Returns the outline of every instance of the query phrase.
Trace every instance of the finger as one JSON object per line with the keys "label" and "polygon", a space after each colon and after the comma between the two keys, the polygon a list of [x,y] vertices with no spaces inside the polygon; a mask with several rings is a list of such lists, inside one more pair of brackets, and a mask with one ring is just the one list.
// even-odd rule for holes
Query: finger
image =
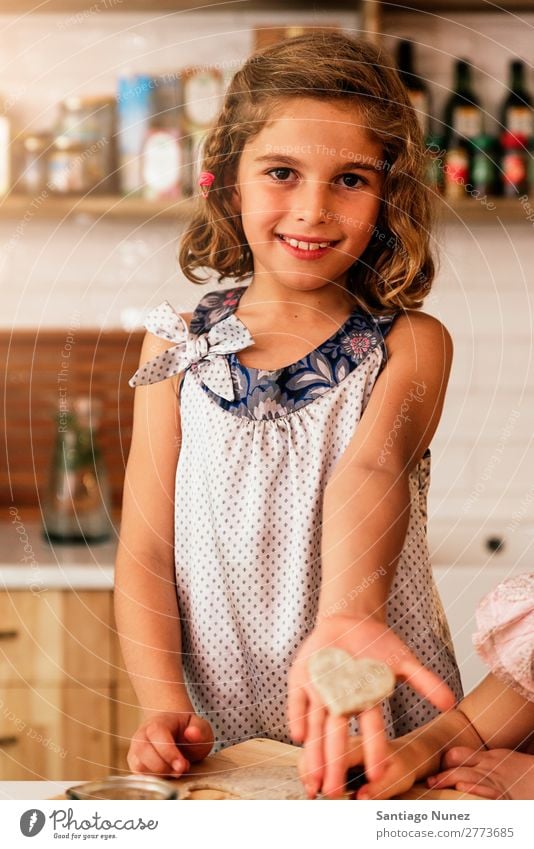
{"label": "finger", "polygon": [[456,789],[462,793],[468,793],[490,799],[499,799],[501,796],[497,789],[488,785],[480,784],[471,784],[468,782],[457,782]]}
{"label": "finger", "polygon": [[127,763],[131,773],[141,772],[141,764],[139,760],[136,755],[129,752],[127,756]]}
{"label": "finger", "polygon": [[174,772],[173,768],[164,760],[158,754],[149,742],[145,742],[138,745],[134,755],[137,760],[137,765],[136,772],[148,773],[156,775],[166,775]]}
{"label": "finger", "polygon": [[484,778],[484,774],[471,767],[458,767],[456,768],[447,770],[427,779],[427,785],[433,789],[438,789],[450,787],[454,787],[457,782],[467,782],[471,784],[477,783]]}
{"label": "finger", "polygon": [[347,767],[355,766],[364,763],[364,757],[362,739],[360,735],[349,736],[347,746]]}
{"label": "finger", "polygon": [[301,749],[297,764],[300,779],[306,790],[309,799],[314,799],[317,794],[317,782],[310,774],[308,764],[308,756],[307,758],[308,751],[306,747]]}
{"label": "finger", "polygon": [[308,731],[304,745],[306,752],[306,760],[308,771],[308,782],[310,790],[315,796],[322,786],[324,775],[324,729],[327,711],[318,701],[311,704],[307,719]]}
{"label": "finger", "polygon": [[469,766],[477,766],[480,759],[481,752],[469,747],[453,747],[446,752],[442,757],[441,766],[445,768],[450,768],[462,765]]}
{"label": "finger", "polygon": [[147,741],[162,761],[166,763],[168,772],[174,771],[181,774],[189,769],[189,763],[186,758],[180,751],[177,746],[174,738],[169,728],[158,722],[149,722],[145,729]]}
{"label": "finger", "polygon": [[322,789],[323,794],[329,798],[342,798],[345,792],[347,767],[348,733],[348,721],[346,717],[329,714],[326,719],[324,745],[325,765]]}
{"label": "finger", "polygon": [[195,762],[203,759],[208,756],[213,746],[214,739],[212,729],[208,722],[197,716],[193,715],[190,719],[189,723],[184,731],[184,742],[180,741],[180,748],[191,762]]}
{"label": "finger", "polygon": [[384,775],[387,764],[389,751],[382,711],[379,705],[363,712],[358,716],[359,728],[362,741],[366,775],[369,781],[377,781]]}
{"label": "finger", "polygon": [[288,715],[288,723],[290,735],[295,743],[302,743],[308,735],[307,713],[309,709],[309,701],[305,687],[298,685],[289,690],[287,711]]}
{"label": "finger", "polygon": [[443,711],[452,708],[456,703],[456,698],[447,684],[431,670],[425,667],[409,652],[403,659],[395,671],[397,675],[401,677],[417,691],[421,696],[429,701],[439,709]]}

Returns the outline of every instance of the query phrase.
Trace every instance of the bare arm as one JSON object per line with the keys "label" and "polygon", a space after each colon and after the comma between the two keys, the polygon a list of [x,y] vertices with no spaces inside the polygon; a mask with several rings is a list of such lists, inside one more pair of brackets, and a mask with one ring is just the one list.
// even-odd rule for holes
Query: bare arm
{"label": "bare arm", "polygon": [[[391,757],[384,777],[368,789],[372,798],[386,798],[409,789],[413,783],[438,772],[443,765],[442,758],[446,761],[455,750],[462,759],[464,752],[482,752],[482,760],[490,755],[486,750],[505,749],[517,749],[526,742],[534,726],[534,704],[523,698],[506,684],[490,673],[456,708],[440,715],[430,722],[390,743]],[[360,738],[352,738],[348,764],[360,763],[362,759]],[[445,787],[455,785],[447,782],[439,785]],[[496,762],[488,761],[491,765],[496,766]]]}
{"label": "bare arm", "polygon": [[[310,785],[310,795],[322,785],[324,794],[336,794],[343,780],[343,760],[338,754],[346,749],[348,721],[328,713],[308,681],[307,661],[314,652],[325,647],[339,647],[356,657],[367,656],[388,664],[397,678],[408,681],[417,692],[441,710],[451,708],[455,700],[452,691],[433,671],[423,666],[397,634],[386,625],[386,602],[405,539],[410,509],[409,477],[429,445],[440,418],[452,361],[452,341],[446,328],[434,317],[410,311],[398,318],[388,337],[389,363],[377,379],[369,401],[355,432],[325,488],[321,548],[322,575],[316,626],[299,651],[290,671],[288,709],[290,732],[295,742],[303,741],[308,751],[308,767],[314,780]],[[382,714],[377,706],[358,715],[364,750],[367,776],[377,778],[383,770],[386,742]]]}
{"label": "bare arm", "polygon": [[494,675],[490,673],[458,706],[488,748],[519,748],[524,745],[534,729],[534,703],[527,700],[517,693]]}
{"label": "bare arm", "polygon": [[441,416],[452,360],[452,341],[445,327],[436,319],[426,314],[410,312],[398,318],[388,337],[389,362],[377,380],[367,407],[348,447],[339,461],[325,490],[321,557],[323,573],[318,617],[340,613],[344,616],[357,615],[371,616],[384,621],[388,594],[405,538],[410,512],[409,476],[430,443]]}
{"label": "bare arm", "polygon": [[[115,566],[115,616],[125,663],[141,706],[146,716],[163,711],[191,711],[192,707],[183,678],[181,658],[181,632],[175,582],[174,547],[174,490],[176,469],[180,451],[181,431],[178,391],[182,374],[153,384],[135,388],[133,431],[124,484],[120,537]],[[140,357],[140,366],[171,346],[168,341],[147,332],[144,339]],[[189,324],[190,315],[182,315]]]}

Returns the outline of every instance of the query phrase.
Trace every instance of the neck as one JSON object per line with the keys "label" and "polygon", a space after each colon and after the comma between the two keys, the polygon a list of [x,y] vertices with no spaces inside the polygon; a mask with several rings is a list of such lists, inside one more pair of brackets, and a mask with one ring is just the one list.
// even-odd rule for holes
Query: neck
{"label": "neck", "polygon": [[318,290],[306,291],[292,289],[265,281],[262,283],[261,278],[255,277],[240,299],[240,308],[258,308],[269,316],[273,321],[290,321],[297,318],[320,324],[329,318],[344,316],[355,308],[357,301],[353,295],[338,284],[329,284]]}

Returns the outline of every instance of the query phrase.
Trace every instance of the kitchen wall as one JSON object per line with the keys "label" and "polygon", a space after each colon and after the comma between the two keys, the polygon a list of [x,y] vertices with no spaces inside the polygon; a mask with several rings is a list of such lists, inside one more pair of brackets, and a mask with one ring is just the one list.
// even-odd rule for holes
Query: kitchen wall
{"label": "kitchen wall", "polygon": [[[455,358],[444,414],[433,442],[433,470],[430,503],[430,515],[449,515],[459,520],[494,515],[509,532],[534,520],[534,454],[531,411],[534,399],[534,371],[532,361],[534,290],[534,198],[515,224],[500,220],[493,212],[485,211],[477,224],[459,221],[446,224],[438,233],[436,243],[441,255],[441,269],[424,309],[441,319],[454,336]],[[415,43],[416,69],[430,87],[433,114],[441,117],[451,87],[453,58],[467,58],[473,65],[473,87],[485,110],[485,131],[496,135],[499,106],[507,93],[509,60],[519,57],[526,62],[529,91],[534,92],[532,29],[534,25],[534,13],[407,13],[403,11],[386,15],[384,46],[394,53],[398,40],[406,37]],[[434,130],[439,133],[440,125],[435,121]]]}
{"label": "kitchen wall", "polygon": [[[512,526],[534,520],[534,453],[530,412],[533,408],[532,323],[534,248],[534,225],[525,220],[509,224],[489,215],[476,224],[449,222],[436,232],[436,247],[441,255],[441,267],[425,308],[448,326],[455,343],[455,360],[443,417],[432,445],[433,455],[430,516],[484,518],[491,514]],[[191,311],[209,286],[199,287],[185,280],[176,262],[178,228],[171,222],[147,224],[129,221],[99,221],[83,216],[63,222],[28,216],[22,221],[0,220],[0,281],[3,307],[0,318],[2,327],[138,327],[145,311],[166,298],[181,311]],[[221,63],[230,73],[252,50],[252,25],[295,22],[296,14],[182,14],[172,19],[158,13],[148,24],[139,16],[128,16],[100,13],[78,22],[75,15],[64,31],[65,18],[32,15],[14,25],[14,18],[0,15],[0,30],[11,34],[3,40],[2,94],[12,99],[12,114],[21,127],[37,130],[51,125],[56,102],[68,93],[103,93],[113,91],[117,72],[122,69],[164,71],[196,62]],[[432,87],[436,109],[439,113],[450,82],[451,52],[471,57],[477,66],[475,86],[491,112],[502,97],[508,55],[518,55],[532,62],[530,29],[503,16],[463,14],[453,26],[442,17],[394,15],[395,34],[415,39],[420,72],[435,80]],[[312,14],[297,21],[336,23],[351,32],[357,24],[356,14]]]}

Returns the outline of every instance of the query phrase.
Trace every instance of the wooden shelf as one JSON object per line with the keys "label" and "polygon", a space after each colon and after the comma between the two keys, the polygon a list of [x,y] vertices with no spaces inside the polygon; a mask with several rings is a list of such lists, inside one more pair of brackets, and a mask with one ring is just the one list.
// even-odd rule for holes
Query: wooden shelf
{"label": "wooden shelf", "polygon": [[31,196],[13,194],[0,201],[0,219],[21,219],[26,215],[38,218],[60,219],[78,215],[87,215],[95,218],[118,219],[144,219],[148,221],[162,218],[178,221],[190,220],[198,200],[190,197],[173,201],[163,200],[152,200],[111,195],[97,195],[84,197],[68,196],[62,197],[48,196],[39,203]]}
{"label": "wooden shelf", "polygon": [[389,2],[381,2],[382,15],[389,15],[399,11],[418,11],[427,12],[432,14],[438,12],[444,13],[448,12],[453,13],[468,11],[495,13],[524,11],[522,12],[534,12],[534,0],[507,0],[507,2],[497,2],[486,0],[393,0]]}
{"label": "wooden shelf", "polygon": [[492,197],[488,196],[487,201],[468,197],[458,201],[451,201],[442,197],[438,202],[439,214],[444,221],[451,222],[498,224],[500,219],[503,223],[523,223],[533,226],[534,206],[534,196],[529,197],[528,204],[523,205],[519,199]]}
{"label": "wooden shelf", "polygon": [[[29,12],[42,13],[68,13],[73,16],[79,13],[89,14],[92,12],[132,13],[177,12],[192,11],[207,14],[214,11],[229,13],[239,11],[259,11],[286,10],[305,11],[310,9],[309,0],[240,0],[202,0],[195,2],[187,0],[102,0],[95,2],[91,0],[0,0],[0,13],[20,14]],[[357,4],[352,0],[331,0],[328,6],[329,11],[336,10],[357,11]]]}
{"label": "wooden shelf", "polygon": [[[0,202],[0,219],[21,219],[29,212],[33,217],[58,220],[79,215],[86,215],[94,218],[142,220],[148,221],[159,220],[172,220],[178,222],[186,222],[191,219],[198,202],[198,198],[186,198],[174,201],[155,201],[117,196],[71,197],[49,197],[36,207],[32,207],[33,197],[21,195],[11,195]],[[439,213],[445,220],[488,223],[495,222],[499,219],[506,222],[524,222],[532,226],[534,211],[534,195],[525,204],[518,199],[488,197],[487,202],[472,198],[453,202],[445,198],[438,199]]]}

